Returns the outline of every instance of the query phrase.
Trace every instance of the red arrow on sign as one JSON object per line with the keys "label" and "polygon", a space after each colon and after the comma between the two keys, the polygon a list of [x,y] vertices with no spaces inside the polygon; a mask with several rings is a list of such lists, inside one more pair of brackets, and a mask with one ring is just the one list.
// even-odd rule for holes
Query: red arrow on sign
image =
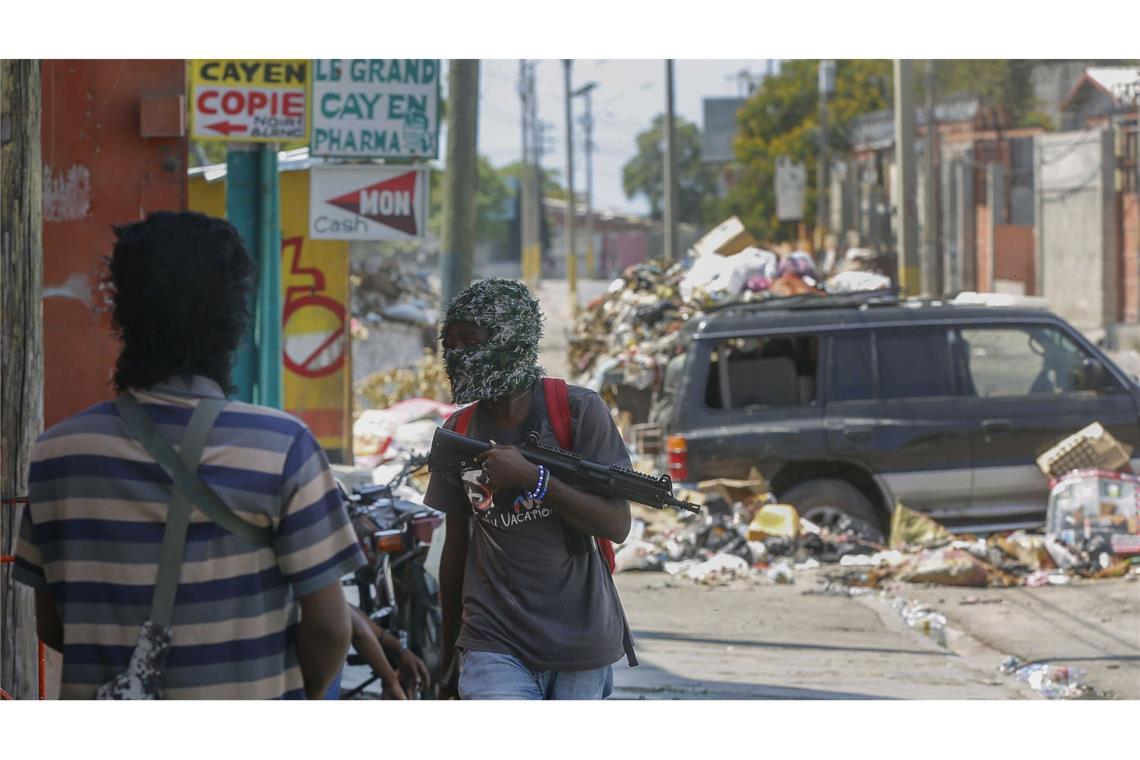
{"label": "red arrow on sign", "polygon": [[344,194],[324,202],[413,236],[417,234],[417,223],[414,200],[418,174],[413,171]]}
{"label": "red arrow on sign", "polygon": [[221,121],[211,124],[203,125],[207,128],[228,135],[234,132],[246,132],[248,129],[247,125],[241,124],[234,124],[227,121]]}

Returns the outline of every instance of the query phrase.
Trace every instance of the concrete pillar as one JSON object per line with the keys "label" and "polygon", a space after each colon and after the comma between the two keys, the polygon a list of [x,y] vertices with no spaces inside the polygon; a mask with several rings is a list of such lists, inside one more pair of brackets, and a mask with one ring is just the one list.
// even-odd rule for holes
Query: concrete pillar
{"label": "concrete pillar", "polygon": [[960,290],[971,291],[977,290],[976,273],[976,244],[974,176],[972,165],[963,161],[957,163],[954,179],[957,202],[955,225],[957,229],[956,235],[958,243],[957,248],[960,279],[958,285]]}
{"label": "concrete pillar", "polygon": [[996,243],[997,238],[996,231],[998,225],[1004,223],[1005,215],[1005,194],[1004,190],[1005,174],[1005,169],[1003,165],[998,163],[989,163],[986,169],[986,205],[989,210],[988,241],[989,260],[987,270],[987,283],[979,283],[979,289],[984,288],[988,292],[994,292],[995,288],[997,252]]}

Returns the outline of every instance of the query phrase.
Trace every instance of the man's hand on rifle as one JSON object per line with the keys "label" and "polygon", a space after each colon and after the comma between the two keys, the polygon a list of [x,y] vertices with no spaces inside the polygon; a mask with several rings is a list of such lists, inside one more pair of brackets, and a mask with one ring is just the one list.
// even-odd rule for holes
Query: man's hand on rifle
{"label": "man's hand on rifle", "polygon": [[491,441],[491,448],[476,457],[474,461],[483,468],[483,483],[493,490],[515,488],[531,491],[538,485],[539,469],[526,459],[516,447],[499,445]]}

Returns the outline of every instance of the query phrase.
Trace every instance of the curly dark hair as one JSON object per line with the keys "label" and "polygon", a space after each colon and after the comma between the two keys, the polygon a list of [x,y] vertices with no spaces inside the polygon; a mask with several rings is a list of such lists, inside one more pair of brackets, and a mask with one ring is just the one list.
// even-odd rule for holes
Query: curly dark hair
{"label": "curly dark hair", "polygon": [[255,265],[235,228],[226,221],[198,213],[161,211],[149,214],[144,221],[113,227],[117,239],[108,262],[113,303],[111,324],[122,343],[112,382],[120,393],[130,387],[146,388],[175,376],[203,375],[213,380],[230,393],[233,356],[251,315],[249,302]]}

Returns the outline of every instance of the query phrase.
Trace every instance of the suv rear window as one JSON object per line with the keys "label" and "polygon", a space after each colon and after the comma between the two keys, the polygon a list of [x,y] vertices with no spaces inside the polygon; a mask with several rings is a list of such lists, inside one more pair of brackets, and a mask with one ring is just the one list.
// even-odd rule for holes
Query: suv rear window
{"label": "suv rear window", "polygon": [[781,407],[810,405],[815,401],[818,346],[820,341],[813,335],[803,336],[776,336],[732,338],[720,342],[713,351],[706,386],[706,404],[712,409],[728,409],[752,407]]}

